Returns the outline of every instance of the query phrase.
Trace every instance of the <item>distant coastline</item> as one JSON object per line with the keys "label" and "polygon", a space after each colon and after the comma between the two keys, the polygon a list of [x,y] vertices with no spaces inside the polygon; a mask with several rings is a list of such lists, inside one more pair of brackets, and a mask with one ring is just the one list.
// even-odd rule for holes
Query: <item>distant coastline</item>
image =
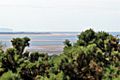
{"label": "distant coastline", "polygon": [[[47,34],[58,33],[56,34],[63,33],[61,34],[68,33],[82,33],[80,32],[4,32],[0,31],[0,34]],[[120,32],[107,32],[110,33],[116,33],[116,34],[120,33]]]}
{"label": "distant coastline", "polygon": [[52,34],[49,32],[0,32],[0,34]]}
{"label": "distant coastline", "polygon": [[28,36],[75,36],[79,34],[81,32],[0,32],[0,36],[13,36],[17,35]]}
{"label": "distant coastline", "polygon": [[[26,36],[30,38],[31,39],[30,43],[30,47],[26,49],[30,50],[30,52],[39,51],[39,52],[43,52],[51,54],[57,54],[62,52],[63,50],[64,45],[63,43],[65,40],[66,39],[70,40],[73,44],[74,44],[74,43],[77,39],[77,35],[81,34],[79,33],[81,32],[0,32],[0,40],[8,47],[6,48],[11,47],[11,43],[10,42],[13,38],[20,37],[24,37]],[[120,32],[107,32],[115,36],[120,34]]]}

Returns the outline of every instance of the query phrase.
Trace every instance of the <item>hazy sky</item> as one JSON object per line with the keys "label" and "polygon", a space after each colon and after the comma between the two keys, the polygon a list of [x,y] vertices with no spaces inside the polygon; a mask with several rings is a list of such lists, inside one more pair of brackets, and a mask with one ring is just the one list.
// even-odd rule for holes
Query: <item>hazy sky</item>
{"label": "hazy sky", "polygon": [[15,31],[81,31],[86,29],[91,28],[95,29],[96,31],[100,30],[109,31],[120,31],[120,0],[0,0],[0,25],[1,27],[10,28],[14,30]]}

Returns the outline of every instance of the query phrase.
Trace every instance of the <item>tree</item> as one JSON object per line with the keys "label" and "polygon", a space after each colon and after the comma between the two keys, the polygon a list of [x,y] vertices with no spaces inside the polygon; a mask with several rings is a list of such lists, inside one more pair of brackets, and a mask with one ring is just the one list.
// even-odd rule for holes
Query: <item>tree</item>
{"label": "tree", "polygon": [[[95,32],[91,29],[89,29],[83,32],[79,35],[78,36],[78,40],[75,44],[75,46],[69,47],[71,48],[67,47],[64,50],[64,54],[65,54],[67,58],[65,59],[64,57],[61,61],[60,68],[60,70],[62,70],[65,76],[69,76],[70,80],[102,80],[104,77],[108,80],[108,79],[112,80],[115,79],[119,79],[120,71],[120,64],[119,66],[120,58],[120,51],[119,39],[116,37],[109,34],[105,32]],[[109,68],[112,64],[113,67]],[[109,69],[111,70],[106,70]],[[107,74],[107,78],[106,77]]]}
{"label": "tree", "polygon": [[72,45],[68,39],[67,38],[64,42],[64,45],[67,47],[71,47]]}
{"label": "tree", "polygon": [[29,43],[30,39],[27,37],[23,37],[25,38],[13,38],[13,40],[11,40],[13,47],[17,50],[18,54],[22,55],[24,51],[25,47],[29,46],[30,44]]}
{"label": "tree", "polygon": [[91,29],[89,29],[83,32],[78,36],[78,40],[76,41],[74,45],[73,46],[69,40],[67,40],[64,42],[65,46],[63,53],[59,55],[50,55],[38,52],[30,52],[28,51],[24,52],[25,47],[29,46],[29,43],[30,39],[26,37],[24,38],[14,38],[12,41],[13,48],[9,48],[5,51],[0,51],[0,80],[119,80],[120,78],[120,48],[119,39],[116,37],[109,34],[105,32],[95,32]]}
{"label": "tree", "polygon": [[[96,35],[94,31],[91,29],[89,29],[83,32],[79,35],[78,36],[78,40],[79,38],[78,42],[80,42],[83,41],[85,46],[88,45],[89,42],[95,39]],[[79,40],[80,40],[81,41],[79,41]]]}

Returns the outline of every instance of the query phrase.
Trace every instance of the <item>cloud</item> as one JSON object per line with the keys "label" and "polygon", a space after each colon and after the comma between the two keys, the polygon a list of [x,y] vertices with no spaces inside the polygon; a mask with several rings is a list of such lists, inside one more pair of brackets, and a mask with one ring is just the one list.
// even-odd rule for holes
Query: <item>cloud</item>
{"label": "cloud", "polygon": [[[118,0],[0,0],[0,25],[8,25],[10,29],[11,28],[13,28],[15,30],[23,30],[28,31],[32,30],[37,31],[50,31],[52,30],[57,31],[55,30],[64,31],[77,31],[81,29],[85,29],[91,27],[100,30],[104,29],[105,30],[120,30],[118,26],[120,26],[119,20],[120,22],[120,1]],[[100,27],[101,26],[103,27]],[[113,26],[115,27],[112,27]]]}

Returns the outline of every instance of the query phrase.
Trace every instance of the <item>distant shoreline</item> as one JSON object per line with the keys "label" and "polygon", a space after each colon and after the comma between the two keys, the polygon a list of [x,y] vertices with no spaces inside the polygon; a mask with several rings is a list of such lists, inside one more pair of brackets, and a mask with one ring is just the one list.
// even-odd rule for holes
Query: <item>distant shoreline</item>
{"label": "distant shoreline", "polygon": [[[78,33],[82,33],[80,32],[0,32],[0,34],[62,34],[60,33],[64,34],[69,33],[67,34],[75,33],[73,34]],[[107,32],[110,33],[120,33],[120,32]]]}
{"label": "distant shoreline", "polygon": [[78,35],[78,32],[0,32],[0,36],[11,36],[18,35],[31,36],[74,36]]}
{"label": "distant shoreline", "polygon": [[52,34],[49,32],[0,32],[0,34]]}

